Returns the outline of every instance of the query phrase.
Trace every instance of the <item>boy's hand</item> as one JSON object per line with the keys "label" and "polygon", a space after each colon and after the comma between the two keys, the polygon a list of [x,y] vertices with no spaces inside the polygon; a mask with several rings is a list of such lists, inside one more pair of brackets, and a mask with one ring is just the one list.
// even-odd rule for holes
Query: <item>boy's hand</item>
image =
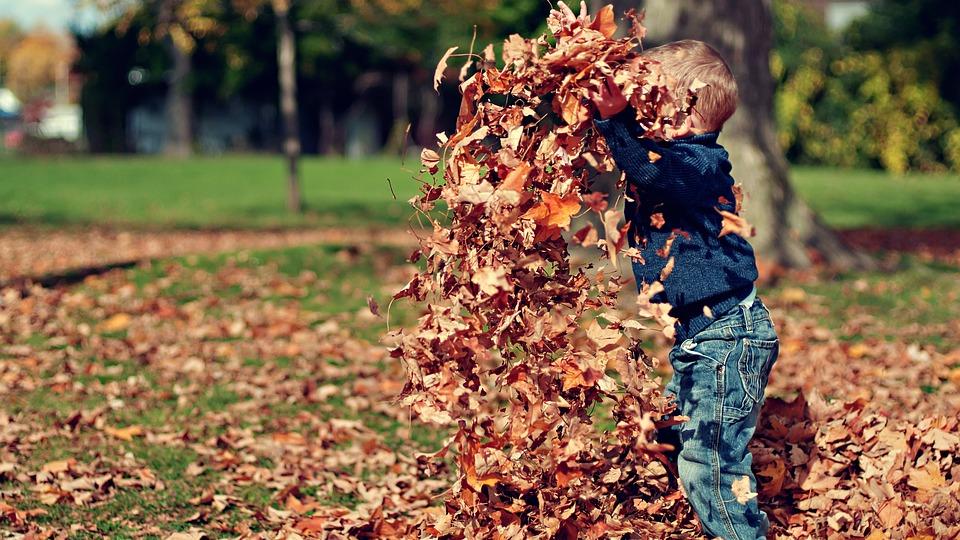
{"label": "boy's hand", "polygon": [[628,104],[627,100],[611,75],[607,75],[604,80],[599,85],[599,90],[595,92],[591,91],[589,95],[591,100],[596,107],[601,117],[605,119],[613,116],[624,110]]}
{"label": "boy's hand", "polygon": [[585,0],[582,0],[580,6],[580,13],[579,18],[562,0],[557,3],[559,9],[552,9],[549,14],[567,27],[572,28],[575,24],[579,23],[585,27],[590,21]]}

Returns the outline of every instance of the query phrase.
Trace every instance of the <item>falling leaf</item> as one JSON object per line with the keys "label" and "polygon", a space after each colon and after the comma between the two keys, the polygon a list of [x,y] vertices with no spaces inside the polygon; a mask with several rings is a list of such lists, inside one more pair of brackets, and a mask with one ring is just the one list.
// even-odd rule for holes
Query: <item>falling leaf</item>
{"label": "falling leaf", "polygon": [[743,217],[728,211],[722,210],[718,210],[722,217],[722,229],[719,235],[721,237],[733,233],[746,238],[753,236],[754,232],[753,228]]}
{"label": "falling leaf", "polygon": [[590,27],[598,31],[607,38],[611,38],[616,33],[617,27],[615,18],[613,5],[607,4],[601,8]]}
{"label": "falling leaf", "polygon": [[433,81],[434,81],[434,90],[439,93],[439,86],[442,80],[445,69],[446,70],[448,61],[450,57],[459,47],[455,46],[449,48],[440,59],[435,70]]}
{"label": "falling leaf", "polygon": [[582,196],[582,200],[592,211],[601,214],[608,209],[607,195],[606,193],[598,192],[593,192]]}
{"label": "falling leaf", "polygon": [[546,227],[556,227],[564,230],[568,228],[572,217],[580,211],[580,195],[572,193],[562,197],[553,193],[545,192],[542,197],[542,201],[530,209],[521,217],[534,220],[539,224]]}
{"label": "falling leaf", "polygon": [[658,279],[662,282],[666,280],[669,277],[673,270],[675,265],[675,257],[670,257],[665,265],[661,271]]}
{"label": "falling leaf", "polygon": [[506,272],[503,268],[483,267],[474,272],[471,281],[479,286],[482,293],[489,295],[493,295],[502,290],[506,290],[511,286],[506,278]]}
{"label": "falling leaf", "polygon": [[431,172],[436,172],[441,157],[433,150],[424,147],[421,152],[421,161],[424,167]]}
{"label": "falling leaf", "polygon": [[661,212],[651,213],[650,220],[651,226],[657,229],[659,229],[663,227],[665,223],[664,215]]}
{"label": "falling leaf", "polygon": [[741,504],[745,504],[750,500],[757,497],[757,493],[751,491],[750,481],[749,476],[745,475],[740,478],[733,481],[731,488],[737,502]]}
{"label": "falling leaf", "polygon": [[517,192],[523,191],[530,173],[533,169],[533,166],[525,162],[518,165],[517,167],[510,171],[499,186],[500,189],[509,190]]}
{"label": "falling leaf", "polygon": [[376,301],[372,296],[367,296],[367,303],[369,311],[374,315],[378,317],[381,317],[380,307]]}

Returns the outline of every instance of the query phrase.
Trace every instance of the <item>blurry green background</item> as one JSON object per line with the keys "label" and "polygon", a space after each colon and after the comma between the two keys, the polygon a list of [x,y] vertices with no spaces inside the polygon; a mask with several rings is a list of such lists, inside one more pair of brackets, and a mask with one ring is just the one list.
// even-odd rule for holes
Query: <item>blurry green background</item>
{"label": "blurry green background", "polygon": [[[101,224],[172,227],[242,227],[383,224],[403,223],[409,215],[405,202],[415,191],[416,158],[400,159],[436,142],[435,133],[451,129],[459,102],[452,69],[438,95],[431,87],[436,59],[453,43],[468,51],[476,28],[475,50],[515,32],[527,35],[542,31],[549,4],[541,1],[300,0],[290,3],[265,0],[49,1],[62,3],[60,11],[42,11],[37,3],[19,0],[0,6],[0,221],[4,224]],[[960,52],[957,3],[931,0],[825,1],[776,0],[773,4],[775,41],[769,64],[777,86],[775,106],[779,143],[792,164],[794,187],[834,226],[956,227],[960,160]],[[295,56],[289,67],[295,84],[293,133],[286,131],[281,106],[283,63],[277,60],[285,30],[293,40]],[[292,188],[279,158],[285,137],[296,140],[305,158]],[[286,192],[295,188],[303,197],[299,212],[285,210]]]}

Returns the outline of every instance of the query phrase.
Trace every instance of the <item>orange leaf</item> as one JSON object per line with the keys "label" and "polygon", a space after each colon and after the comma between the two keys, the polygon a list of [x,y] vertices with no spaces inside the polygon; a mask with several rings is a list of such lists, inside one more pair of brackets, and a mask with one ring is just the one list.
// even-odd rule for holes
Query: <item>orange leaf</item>
{"label": "orange leaf", "polygon": [[299,531],[307,533],[318,533],[323,532],[323,528],[327,520],[324,518],[315,516],[302,519],[296,522],[293,527]]}
{"label": "orange leaf", "polygon": [[107,427],[103,430],[108,434],[119,439],[126,441],[132,441],[134,437],[143,435],[144,431],[142,427],[138,425],[135,425],[122,428],[117,428]]}
{"label": "orange leaf", "polygon": [[650,219],[651,224],[654,228],[658,229],[662,228],[665,223],[664,217],[662,213],[658,212],[658,213],[651,214]]}
{"label": "orange leaf", "polygon": [[776,458],[757,471],[757,475],[766,479],[761,483],[760,492],[766,496],[774,496],[780,493],[782,489],[786,473],[786,466],[782,459]]}
{"label": "orange leaf", "polygon": [[572,217],[580,211],[580,196],[576,193],[571,193],[564,197],[548,192],[544,192],[542,201],[530,209],[521,217],[534,220],[539,225],[546,227],[557,227],[565,230],[569,227]]}
{"label": "orange leaf", "polygon": [[932,490],[946,485],[946,479],[935,463],[929,462],[921,469],[915,469],[910,471],[909,475],[908,484],[920,490]]}
{"label": "orange leaf", "polygon": [[509,172],[499,186],[502,189],[520,192],[524,190],[528,176],[533,168],[530,164],[523,162],[514,169]]}
{"label": "orange leaf", "polygon": [[77,463],[75,459],[69,458],[70,459],[52,461],[47,463],[42,466],[41,471],[54,474],[67,471],[74,467]]}
{"label": "orange leaf", "polygon": [[722,227],[719,238],[731,233],[740,235],[741,237],[748,238],[754,235],[753,227],[743,217],[728,211],[717,209],[723,218]]}
{"label": "orange leaf", "polygon": [[124,330],[128,328],[131,322],[131,316],[125,313],[118,313],[105,320],[98,325],[98,330],[105,332],[116,332]]}
{"label": "orange leaf", "polygon": [[616,33],[617,27],[615,19],[613,6],[610,3],[601,9],[590,26],[591,28],[600,32],[607,38],[611,38]]}

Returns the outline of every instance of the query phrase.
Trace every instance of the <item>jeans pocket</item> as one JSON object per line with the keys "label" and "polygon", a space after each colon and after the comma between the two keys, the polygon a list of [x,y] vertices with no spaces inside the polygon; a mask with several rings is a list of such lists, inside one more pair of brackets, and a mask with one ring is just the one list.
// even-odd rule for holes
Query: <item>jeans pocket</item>
{"label": "jeans pocket", "polygon": [[779,350],[779,340],[770,340],[743,338],[738,345],[739,355],[735,357],[736,361],[728,364],[728,370],[732,371],[726,379],[728,386],[725,392],[723,412],[724,419],[730,421],[739,421],[752,413],[755,407],[762,403],[770,370]]}
{"label": "jeans pocket", "polygon": [[761,340],[746,338],[744,340],[745,352],[739,364],[738,369],[746,396],[750,403],[744,402],[744,408],[750,407],[754,404],[762,401],[770,369],[779,349],[779,340]]}

